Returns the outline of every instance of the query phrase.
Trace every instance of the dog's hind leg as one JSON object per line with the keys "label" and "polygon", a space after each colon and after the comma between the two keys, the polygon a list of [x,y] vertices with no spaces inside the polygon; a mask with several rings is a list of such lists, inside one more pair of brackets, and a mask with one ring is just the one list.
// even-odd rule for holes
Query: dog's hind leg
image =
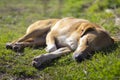
{"label": "dog's hind leg", "polygon": [[72,50],[67,47],[62,47],[64,48],[59,48],[59,49],[53,52],[40,55],[34,58],[33,62],[32,63],[34,67],[38,67],[42,65],[41,64],[49,60],[51,60],[66,54],[70,52],[72,52],[70,51]]}
{"label": "dog's hind leg", "polygon": [[14,41],[10,43],[6,43],[6,48],[9,49],[13,49],[13,48],[15,45],[20,43],[21,42],[25,42],[30,38],[32,37],[28,34],[26,35],[25,35],[17,40]]}
{"label": "dog's hind leg", "polygon": [[17,40],[10,42],[12,43],[7,43],[6,46],[7,49],[12,49],[13,46],[16,46],[14,45],[20,42],[23,42],[27,40],[28,40],[28,39],[33,37],[34,36],[30,34],[26,34]]}
{"label": "dog's hind leg", "polygon": [[39,32],[41,31],[34,31],[30,33],[26,34],[17,40],[14,41],[10,43],[7,43],[6,46],[7,49],[12,49],[13,45],[14,47],[15,45],[20,43],[21,42],[29,42],[26,40],[28,40],[32,38],[34,42],[34,39],[36,39],[41,36],[42,38],[42,36],[47,34],[46,29],[45,31],[43,30],[44,31]]}
{"label": "dog's hind leg", "polygon": [[23,42],[30,38],[34,38],[42,36],[44,34],[46,34],[42,31],[41,31],[37,30],[39,31],[36,30],[30,33],[28,33],[23,36],[17,40],[12,42],[13,43]]}
{"label": "dog's hind leg", "polygon": [[44,46],[46,45],[46,40],[45,39],[46,35],[43,35],[43,36],[32,39],[32,38],[22,42],[19,42],[12,46],[12,48],[13,50],[18,52],[21,51],[22,48],[22,50],[26,47],[31,47]]}

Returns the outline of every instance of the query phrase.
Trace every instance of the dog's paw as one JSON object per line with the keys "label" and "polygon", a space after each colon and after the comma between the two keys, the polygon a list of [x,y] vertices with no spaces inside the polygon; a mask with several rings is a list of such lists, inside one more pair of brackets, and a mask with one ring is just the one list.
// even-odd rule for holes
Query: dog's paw
{"label": "dog's paw", "polygon": [[32,62],[32,65],[37,68],[41,66],[41,65],[44,61],[45,57],[44,55],[40,55],[40,56],[35,57]]}
{"label": "dog's paw", "polygon": [[39,64],[38,62],[33,60],[32,62],[32,66],[38,68],[40,66],[40,62]]}
{"label": "dog's paw", "polygon": [[10,43],[6,43],[6,49],[12,49],[12,44]]}
{"label": "dog's paw", "polygon": [[12,46],[12,50],[14,50],[16,52],[23,52],[24,50],[24,49],[23,45],[19,44],[14,44],[16,45]]}

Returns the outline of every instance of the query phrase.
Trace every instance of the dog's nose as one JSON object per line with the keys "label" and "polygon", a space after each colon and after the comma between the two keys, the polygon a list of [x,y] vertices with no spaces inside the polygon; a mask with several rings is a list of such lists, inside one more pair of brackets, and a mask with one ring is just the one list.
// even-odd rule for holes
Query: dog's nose
{"label": "dog's nose", "polygon": [[74,55],[73,53],[73,58],[75,61],[80,62],[86,59],[87,58],[87,54],[85,53],[75,53]]}
{"label": "dog's nose", "polygon": [[73,54],[73,59],[78,62],[80,62],[84,60],[84,57],[80,54],[75,54],[74,56]]}

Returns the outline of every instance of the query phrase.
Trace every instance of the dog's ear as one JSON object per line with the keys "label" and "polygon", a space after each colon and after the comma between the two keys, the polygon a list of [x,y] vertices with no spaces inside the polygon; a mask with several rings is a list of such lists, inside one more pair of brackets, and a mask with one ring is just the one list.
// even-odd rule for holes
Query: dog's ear
{"label": "dog's ear", "polygon": [[91,31],[94,31],[95,30],[95,26],[91,25],[87,24],[89,25],[82,26],[81,33],[81,37],[87,33]]}
{"label": "dog's ear", "polygon": [[80,36],[81,37],[88,33],[89,32],[94,31],[98,28],[102,28],[98,25],[93,23],[87,22],[82,22],[84,23],[79,24],[79,28],[76,30],[79,32]]}

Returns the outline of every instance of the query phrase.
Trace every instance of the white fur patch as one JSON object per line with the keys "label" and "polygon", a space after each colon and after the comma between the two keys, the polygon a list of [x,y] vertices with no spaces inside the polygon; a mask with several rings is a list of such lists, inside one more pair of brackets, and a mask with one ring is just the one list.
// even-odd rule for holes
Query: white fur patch
{"label": "white fur patch", "polygon": [[47,53],[48,52],[52,52],[56,50],[57,50],[56,45],[52,44],[53,45],[48,45],[46,48]]}
{"label": "white fur patch", "polygon": [[77,40],[75,38],[71,37],[66,38],[68,37],[66,36],[61,36],[57,38],[58,40],[58,45],[63,46],[68,46],[73,50],[75,50],[77,48],[78,44]]}
{"label": "white fur patch", "polygon": [[75,50],[77,48],[78,44],[77,40],[71,37],[67,39],[66,38],[66,42],[72,50]]}

